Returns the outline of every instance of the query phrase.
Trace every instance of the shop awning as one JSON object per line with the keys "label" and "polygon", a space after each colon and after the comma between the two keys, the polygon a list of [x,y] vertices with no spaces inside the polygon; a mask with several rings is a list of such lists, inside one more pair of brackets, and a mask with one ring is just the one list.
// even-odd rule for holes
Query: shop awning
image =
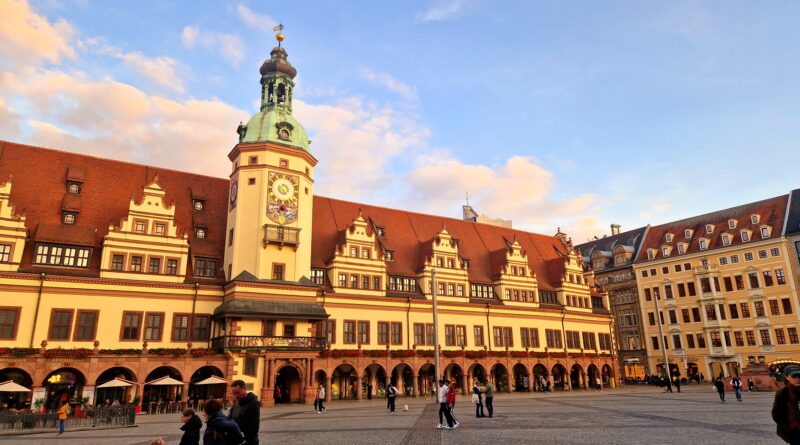
{"label": "shop awning", "polygon": [[129,387],[135,385],[135,383],[120,378],[116,378],[110,381],[109,381],[97,386],[96,388],[110,388]]}
{"label": "shop awning", "polygon": [[146,382],[145,385],[160,386],[182,386],[184,383],[177,380],[173,378],[168,376],[162,377],[149,382]]}
{"label": "shop awning", "polygon": [[16,383],[11,380],[1,383],[0,384],[0,392],[8,392],[12,393],[25,392],[29,392],[32,390]]}
{"label": "shop awning", "polygon": [[226,384],[229,382],[228,381],[220,377],[216,376],[212,376],[210,377],[205,379],[199,382],[193,383],[195,385],[207,385],[222,384]]}

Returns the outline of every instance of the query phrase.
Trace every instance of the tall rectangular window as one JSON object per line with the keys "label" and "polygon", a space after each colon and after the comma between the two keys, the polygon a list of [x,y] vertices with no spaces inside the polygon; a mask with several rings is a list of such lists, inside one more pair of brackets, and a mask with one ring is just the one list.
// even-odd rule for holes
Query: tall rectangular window
{"label": "tall rectangular window", "polygon": [[339,287],[346,287],[347,283],[347,275],[342,273],[340,273],[338,277],[338,281]]}
{"label": "tall rectangular window", "polygon": [[699,308],[695,307],[693,308],[692,309],[692,313],[693,321],[695,322],[699,322],[701,321],[700,310]]}
{"label": "tall rectangular window", "polygon": [[95,339],[96,335],[99,311],[94,311],[78,310],[77,315],[74,335],[73,336],[73,340],[78,341],[91,341]]}
{"label": "tall rectangular window", "polygon": [[5,263],[10,261],[10,256],[11,246],[9,245],[4,244],[0,244],[0,263]]}
{"label": "tall rectangular window", "polygon": [[756,346],[756,342],[754,334],[754,331],[750,330],[746,331],[745,332],[745,333],[747,341],[747,345],[750,346]]}
{"label": "tall rectangular window", "polygon": [[188,340],[188,332],[189,320],[190,316],[188,315],[175,314],[173,318],[172,333],[172,340],[177,341]]}
{"label": "tall rectangular window", "polygon": [[781,285],[786,284],[786,281],[783,269],[777,269],[775,270],[776,274],[777,284]]}
{"label": "tall rectangular window", "polygon": [[668,299],[672,299],[673,297],[673,293],[672,286],[670,285],[665,285],[664,288],[665,294],[665,298]]}
{"label": "tall rectangular window", "polygon": [[772,271],[763,271],[764,284],[768,287],[774,285],[773,278],[771,272]]}
{"label": "tall rectangular window", "polygon": [[520,328],[521,346],[525,348],[526,348],[530,347],[529,330],[529,328],[523,327]]}
{"label": "tall rectangular window", "polygon": [[749,303],[745,302],[741,302],[740,305],[741,310],[742,318],[750,318],[750,310]]}
{"label": "tall rectangular window", "polygon": [[776,316],[780,315],[779,304],[777,300],[773,299],[774,300],[769,300],[770,313],[772,316]]}
{"label": "tall rectangular window", "polygon": [[273,337],[277,336],[276,331],[276,320],[264,320],[262,327],[262,336],[267,337]]}
{"label": "tall rectangular window", "polygon": [[161,259],[159,258],[150,258],[149,263],[149,270],[148,268],[149,273],[155,274],[159,274],[160,273],[160,269]]}
{"label": "tall rectangular window", "polygon": [[11,308],[8,307],[4,308],[0,308],[0,339],[9,340],[16,339],[20,310],[20,308]]}
{"label": "tall rectangular window", "polygon": [[761,341],[762,345],[767,346],[773,345],[772,344],[772,342],[769,331],[768,329],[761,329],[760,332]]}
{"label": "tall rectangular window", "polygon": [[484,331],[483,326],[477,325],[476,324],[473,328],[474,336],[474,343],[476,347],[480,346],[484,346]]}
{"label": "tall rectangular window", "polygon": [[312,269],[311,272],[311,279],[315,284],[322,285],[324,284],[325,271],[322,269]]}
{"label": "tall rectangular window", "polygon": [[686,290],[685,285],[684,283],[680,283],[676,286],[678,286],[678,291],[679,297],[686,297]]}
{"label": "tall rectangular window", "polygon": [[756,315],[756,317],[765,317],[765,311],[764,306],[762,301],[755,301],[754,304]]}
{"label": "tall rectangular window", "polygon": [[358,335],[360,344],[370,344],[370,321],[358,321]]}
{"label": "tall rectangular window", "polygon": [[743,347],[744,345],[744,341],[743,336],[741,331],[735,331],[734,334],[735,343],[737,347]]}
{"label": "tall rectangular window", "polygon": [[142,312],[123,312],[121,340],[134,341],[139,340],[140,336]]}
{"label": "tall rectangular window", "polygon": [[705,335],[701,333],[699,333],[695,335],[697,339],[698,348],[705,348],[706,346],[706,342]]}
{"label": "tall rectangular window", "polygon": [[413,327],[414,333],[414,345],[425,345],[425,328],[424,324],[419,323],[415,323]]}
{"label": "tall rectangular window", "polygon": [[688,292],[689,296],[696,296],[696,290],[695,283],[693,282],[688,282],[687,285]]}
{"label": "tall rectangular window", "polygon": [[502,331],[501,327],[493,327],[493,335],[494,343],[495,347],[503,347],[503,340]]}
{"label": "tall rectangular window", "polygon": [[72,322],[73,310],[69,309],[70,310],[53,309],[51,313],[50,326],[48,335],[48,339],[53,340],[69,340],[72,326]]}
{"label": "tall rectangular window", "polygon": [[328,344],[336,344],[336,321],[329,319],[325,321],[325,334],[326,340]]}
{"label": "tall rectangular window", "polygon": [[168,259],[167,261],[166,270],[166,274],[169,275],[177,275],[177,272],[178,260],[174,259]]}
{"label": "tall rectangular window", "polygon": [[210,325],[211,315],[195,315],[195,316],[192,322],[192,341],[206,341],[209,339],[210,331]]}
{"label": "tall rectangular window", "polygon": [[775,328],[776,339],[776,343],[780,345],[786,344],[786,340],[785,336],[784,331],[782,328]]}
{"label": "tall rectangular window", "polygon": [[782,301],[783,311],[785,315],[788,315],[793,313],[791,302],[789,298],[784,298],[780,301]]}
{"label": "tall rectangular window", "polygon": [[123,270],[124,259],[124,255],[118,254],[114,254],[112,257],[111,269],[119,271]]}
{"label": "tall rectangular window", "polygon": [[130,271],[133,272],[141,272],[142,270],[142,266],[143,258],[140,256],[132,256],[131,260]]}
{"label": "tall rectangular window", "polygon": [[695,344],[694,337],[692,334],[686,334],[687,346],[687,348],[692,349],[696,348],[695,347]]}
{"label": "tall rectangular window", "polygon": [[678,334],[673,334],[673,348],[676,349],[682,349],[681,336]]}
{"label": "tall rectangular window", "polygon": [[273,263],[273,267],[272,278],[274,280],[284,280],[284,266],[283,264],[279,264]]}
{"label": "tall rectangular window", "polygon": [[389,344],[389,322],[378,322],[377,327],[378,331],[377,332],[378,338],[377,342],[381,345],[385,345]]}
{"label": "tall rectangular window", "polygon": [[457,325],[456,328],[456,346],[466,346],[466,326],[461,325]]}
{"label": "tall rectangular window", "polygon": [[356,344],[355,338],[356,340],[355,333],[355,321],[345,320],[343,324],[343,340],[344,344]]}
{"label": "tall rectangular window", "polygon": [[390,325],[390,335],[391,333],[390,340],[391,344],[398,346],[403,344],[402,333],[402,323],[398,322],[392,322]]}
{"label": "tall rectangular window", "polygon": [[425,334],[426,344],[430,346],[434,346],[434,328],[433,324],[430,324],[430,323],[425,325]]}
{"label": "tall rectangular window", "polygon": [[511,327],[503,327],[503,341],[504,345],[508,347],[512,347],[514,346],[513,337],[513,331]]}
{"label": "tall rectangular window", "polygon": [[164,314],[162,313],[152,313],[148,312],[145,317],[145,327],[144,340],[151,341],[160,341],[162,337],[163,322]]}
{"label": "tall rectangular window", "polygon": [[758,274],[755,272],[750,272],[752,273],[748,273],[748,277],[750,286],[751,289],[755,289],[760,288],[760,286],[758,278]]}
{"label": "tall rectangular window", "polygon": [[798,339],[798,333],[797,329],[798,328],[792,327],[787,328],[787,329],[789,336],[789,340],[791,344],[798,344],[799,340]]}
{"label": "tall rectangular window", "polygon": [[738,319],[739,317],[738,310],[738,306],[734,303],[728,305],[730,314],[731,314],[731,319]]}
{"label": "tall rectangular window", "polygon": [[723,277],[724,287],[726,292],[732,292],[733,290],[733,286],[731,277],[727,276]]}

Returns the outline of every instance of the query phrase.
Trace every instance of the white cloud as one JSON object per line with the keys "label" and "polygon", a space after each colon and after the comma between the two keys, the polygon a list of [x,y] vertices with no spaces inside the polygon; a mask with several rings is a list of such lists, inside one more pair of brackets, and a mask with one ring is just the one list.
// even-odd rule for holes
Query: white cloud
{"label": "white cloud", "polygon": [[182,32],[182,42],[187,49],[194,49],[197,47],[215,51],[219,53],[234,66],[238,66],[245,57],[245,46],[239,37],[235,34],[211,32],[202,30],[197,26],[185,26]]}
{"label": "white cloud", "polygon": [[266,32],[271,32],[274,26],[277,25],[277,21],[270,16],[257,13],[252,10],[242,3],[239,3],[236,8],[237,13],[242,22],[248,26]]}
{"label": "white cloud", "polygon": [[456,18],[463,12],[463,0],[439,0],[426,10],[421,12],[417,16],[418,20],[422,22],[441,21],[448,21]]}
{"label": "white cloud", "polygon": [[363,69],[361,72],[362,77],[369,82],[380,85],[393,92],[398,94],[408,100],[415,100],[417,97],[417,92],[415,87],[403,83],[387,73],[377,72],[367,69]]}
{"label": "white cloud", "polygon": [[186,91],[180,71],[187,71],[188,69],[179,64],[175,59],[168,57],[149,57],[137,51],[126,52],[121,49],[108,44],[103,38],[92,38],[81,41],[80,45],[82,49],[94,51],[99,54],[111,56],[122,61],[129,70],[149,81],[182,93]]}
{"label": "white cloud", "polygon": [[16,69],[21,64],[37,63],[43,61],[54,63],[59,63],[63,57],[75,58],[75,52],[71,44],[71,40],[74,34],[74,28],[67,22],[61,19],[52,24],[44,17],[31,10],[27,2],[20,0],[0,0],[0,43],[0,64],[4,65],[8,64],[7,69]]}

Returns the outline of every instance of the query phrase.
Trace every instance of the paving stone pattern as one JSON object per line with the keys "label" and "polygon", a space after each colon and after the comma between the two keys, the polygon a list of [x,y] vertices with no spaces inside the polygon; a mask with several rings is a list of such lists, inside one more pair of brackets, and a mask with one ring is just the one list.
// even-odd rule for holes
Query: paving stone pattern
{"label": "paving stone pattern", "polygon": [[[772,393],[745,393],[744,402],[738,403],[731,393],[723,404],[710,385],[686,387],[682,393],[664,394],[654,387],[630,387],[600,392],[581,391],[547,394],[498,394],[494,399],[495,415],[493,419],[474,418],[474,407],[467,397],[460,397],[455,410],[461,426],[453,430],[438,430],[438,404],[432,400],[398,399],[398,412],[389,415],[383,400],[330,402],[326,413],[318,414],[309,406],[288,405],[262,409],[261,444],[300,445],[368,444],[372,445],[429,444],[498,444],[505,445],[526,443],[569,444],[676,444],[685,445],[708,444],[781,444],[769,413],[773,398]],[[162,437],[170,444],[177,444],[180,438],[179,415],[144,415],[137,418],[138,427],[122,429],[68,432],[65,436],[56,437],[55,433],[18,436],[0,436],[0,445],[15,444],[148,445],[154,437]],[[401,410],[407,403],[409,411]]]}

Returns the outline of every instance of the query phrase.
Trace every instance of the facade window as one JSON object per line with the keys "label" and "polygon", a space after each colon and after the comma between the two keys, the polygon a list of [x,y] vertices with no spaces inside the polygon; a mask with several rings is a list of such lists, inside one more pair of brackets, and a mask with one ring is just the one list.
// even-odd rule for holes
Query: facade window
{"label": "facade window", "polygon": [[719,260],[719,264],[722,265],[727,265],[728,263],[728,258],[726,257],[720,257]]}
{"label": "facade window", "polygon": [[734,280],[736,284],[736,289],[739,290],[743,290],[745,289],[744,280],[742,275],[734,275]]}
{"label": "facade window", "polygon": [[714,226],[710,224],[707,224],[705,227],[706,234],[712,234],[714,229]]}
{"label": "facade window", "polygon": [[750,272],[749,274],[748,272],[748,276],[750,287],[751,289],[755,289],[760,288],[760,286],[758,278],[758,274],[755,272]]}
{"label": "facade window", "polygon": [[762,345],[767,346],[771,346],[772,342],[769,331],[768,329],[761,329],[760,332],[761,341]]}
{"label": "facade window", "polygon": [[798,344],[799,341],[798,336],[797,328],[793,327],[792,327],[787,328],[787,329],[789,337],[789,342],[792,344]]}
{"label": "facade window", "polygon": [[378,337],[376,342],[381,345],[389,345],[389,322],[377,322],[377,333]]}
{"label": "facade window", "polygon": [[343,328],[344,336],[343,340],[345,344],[355,344],[355,329],[356,321],[344,321]]}
{"label": "facade window", "polygon": [[72,324],[73,310],[67,310],[53,309],[51,313],[50,325],[48,335],[48,339],[53,340],[69,340]]}
{"label": "facade window", "polygon": [[659,343],[658,338],[657,336],[653,336],[652,338],[651,336],[652,348],[654,350],[658,350],[659,348]]}
{"label": "facade window", "polygon": [[756,341],[754,335],[754,331],[750,330],[746,331],[745,330],[745,334],[748,346],[756,346]]}
{"label": "facade window", "polygon": [[746,252],[745,251],[744,256],[745,261],[753,261],[754,258],[752,252]]}
{"label": "facade window", "polygon": [[154,227],[153,231],[154,235],[158,235],[162,236],[166,234],[166,225],[163,223],[155,223],[153,227]]}
{"label": "facade window", "polygon": [[738,264],[739,262],[739,256],[737,255],[731,255],[730,260],[732,264]]}
{"label": "facade window", "polygon": [[688,282],[687,284],[687,288],[689,296],[696,296],[696,290],[695,283],[693,282]]}
{"label": "facade window", "polygon": [[177,275],[177,272],[178,260],[174,259],[169,259],[167,260],[166,273],[168,275]]}
{"label": "facade window", "polygon": [[751,223],[754,224],[758,224],[760,220],[760,216],[756,214],[752,214],[754,215],[751,215]]}
{"label": "facade window", "polygon": [[688,349],[694,349],[695,347],[695,340],[693,335],[691,334],[686,334],[687,346]]}
{"label": "facade window", "polygon": [[693,231],[689,229],[685,229],[684,232],[685,238],[691,238]]}
{"label": "facade window", "polygon": [[10,257],[11,247],[10,245],[0,244],[0,263],[6,263],[10,261]]}
{"label": "facade window", "polygon": [[73,340],[78,341],[90,341],[95,340],[99,313],[98,311],[90,311],[78,310],[75,329]]}
{"label": "facade window", "polygon": [[749,303],[745,302],[741,302],[740,305],[741,310],[742,318],[749,318],[751,317]]}
{"label": "facade window", "polygon": [[67,192],[71,194],[79,194],[80,192],[80,185],[77,183],[73,182],[69,182],[67,186]]}
{"label": "facade window", "polygon": [[257,365],[258,359],[254,356],[246,356],[245,359],[243,374],[254,377],[257,375]]}
{"label": "facade window", "polygon": [[311,279],[315,284],[322,285],[324,284],[325,272],[323,269],[312,269],[311,272]]}
{"label": "facade window", "polygon": [[780,314],[779,305],[778,301],[773,299],[774,300],[769,300],[770,314],[773,316],[779,316]]}
{"label": "facade window", "polygon": [[188,315],[183,315],[177,314],[173,316],[172,336],[172,340],[187,340],[188,338],[189,318],[191,317]]}
{"label": "facade window", "polygon": [[768,287],[774,285],[773,279],[772,275],[770,271],[763,271],[764,284]]}
{"label": "facade window", "polygon": [[370,250],[369,248],[362,248],[362,258],[367,259],[369,259],[371,255]]}
{"label": "facade window", "polygon": [[381,278],[378,276],[374,276],[373,279],[373,289],[376,290],[381,290]]}
{"label": "facade window", "polygon": [[193,209],[196,211],[203,211],[205,202],[202,200],[196,199],[194,200],[193,201]]}
{"label": "facade window", "polygon": [[731,319],[737,319],[739,318],[738,309],[737,305],[734,303],[728,305],[730,314],[731,314]]}
{"label": "facade window", "polygon": [[324,331],[327,343],[330,344],[334,344],[336,341],[336,320],[324,320],[325,326],[325,331]]}
{"label": "facade window", "polygon": [[456,287],[457,292],[457,296],[464,296],[464,286],[460,284],[459,283]]}
{"label": "facade window", "polygon": [[722,240],[723,246],[727,246],[730,245],[731,241],[730,237],[727,233],[722,236]]}
{"label": "facade window", "polygon": [[358,279],[358,275],[351,275],[350,278],[350,287],[353,288],[358,288],[358,283],[359,283]]}
{"label": "facade window", "polygon": [[73,225],[75,224],[76,216],[74,213],[69,212],[65,212],[63,215],[63,224],[69,225]]}
{"label": "facade window", "polygon": [[664,257],[668,257],[670,254],[670,248],[668,247],[663,247],[662,249],[662,253]]}
{"label": "facade window", "polygon": [[404,277],[396,276],[389,276],[388,286],[388,290],[392,291],[409,292],[417,292],[417,282],[415,278]]}
{"label": "facade window", "polygon": [[690,314],[689,308],[683,308],[681,311],[683,324],[684,323],[691,323]]}
{"label": "facade window", "polygon": [[789,315],[793,313],[791,302],[789,298],[784,298],[780,301],[782,301],[783,311],[785,315]]}
{"label": "facade window", "polygon": [[786,340],[784,332],[785,331],[781,328],[775,328],[776,340],[776,344],[781,345],[786,344]]}
{"label": "facade window", "polygon": [[276,321],[272,320],[264,320],[262,327],[262,336],[267,337],[276,337]]}
{"label": "facade window", "polygon": [[142,270],[142,266],[143,258],[140,256],[133,256],[131,259],[131,263],[130,270],[133,272],[141,272]]}
{"label": "facade window", "polygon": [[700,239],[699,242],[699,246],[700,250],[706,250],[707,248],[707,241],[704,239]]}
{"label": "facade window", "polygon": [[216,277],[217,265],[217,260],[213,259],[200,258],[196,258],[195,261],[194,276],[199,277],[205,277],[212,278]]}
{"label": "facade window", "polygon": [[552,348],[561,349],[563,348],[563,344],[561,335],[561,331],[552,329],[545,329],[546,337],[546,343],[548,348]]}
{"label": "facade window", "polygon": [[136,233],[142,234],[146,233],[146,228],[147,224],[145,221],[139,220],[135,220],[134,222],[134,226],[133,230],[135,234]]}
{"label": "facade window", "polygon": [[370,321],[358,321],[358,336],[359,344],[370,344]]}
{"label": "facade window", "polygon": [[12,340],[16,339],[20,312],[21,308],[9,308],[8,307],[0,309],[0,339],[8,340]]}
{"label": "facade window", "polygon": [[471,284],[471,296],[478,298],[493,298],[494,294],[491,285],[485,285]]}
{"label": "facade window", "polygon": [[474,343],[476,347],[480,347],[484,346],[484,331],[483,326],[476,325],[473,329],[474,337]]}
{"label": "facade window", "polygon": [[150,258],[148,272],[154,274],[158,274],[160,273],[160,269],[161,259],[159,258]]}
{"label": "facade window", "polygon": [[699,332],[696,336],[697,340],[698,348],[705,348],[706,346],[706,340],[704,334],[700,333]]}
{"label": "facade window", "polygon": [[451,268],[455,268],[455,263],[453,259],[448,259],[447,262],[447,267],[453,269]]}
{"label": "facade window", "polygon": [[284,265],[282,264],[277,264],[273,263],[272,278],[274,280],[284,280]]}
{"label": "facade window", "polygon": [[775,270],[776,274],[777,284],[781,285],[786,284],[786,281],[783,269],[777,269]]}
{"label": "facade window", "polygon": [[754,304],[755,311],[756,315],[756,317],[765,317],[765,312],[764,305],[762,301],[755,301]]}
{"label": "facade window", "polygon": [[758,255],[759,259],[764,259],[768,258],[767,250],[763,249],[758,251]]}
{"label": "facade window", "polygon": [[744,345],[744,339],[741,331],[735,331],[734,334],[735,345],[738,347],[743,347]]}
{"label": "facade window", "polygon": [[576,331],[565,331],[566,343],[568,349],[580,349],[580,333]]}
{"label": "facade window", "polygon": [[347,283],[347,275],[342,273],[340,273],[338,279],[339,288],[340,287],[346,287]]}
{"label": "facade window", "polygon": [[208,341],[210,332],[210,327],[211,315],[195,315],[192,325],[192,341]]}
{"label": "facade window", "polygon": [[396,322],[392,322],[390,325],[390,341],[392,345],[402,345],[403,341],[402,340],[402,323]]}
{"label": "facade window", "polygon": [[195,235],[196,239],[205,239],[207,236],[207,232],[205,228],[195,228]]}
{"label": "facade window", "polygon": [[750,235],[749,231],[742,231],[741,234],[741,238],[743,242],[746,242],[750,240]]}
{"label": "facade window", "polygon": [[681,338],[682,337],[678,334],[673,334],[673,348],[676,349],[682,349]]}
{"label": "facade window", "polygon": [[139,340],[141,328],[141,324],[142,312],[123,312],[121,340],[134,341]]}
{"label": "facade window", "polygon": [[119,271],[123,270],[124,264],[124,255],[120,254],[113,254],[112,257],[111,269]]}
{"label": "facade window", "polygon": [[64,245],[37,244],[34,264],[75,267],[79,267],[83,268],[88,267],[88,263],[90,256],[91,248],[82,248]]}
{"label": "facade window", "polygon": [[735,229],[737,224],[736,220],[731,219],[731,220],[728,221],[728,225],[729,229]]}
{"label": "facade window", "polygon": [[780,254],[780,249],[778,248],[771,248],[770,251],[771,256],[774,257],[778,257]]}
{"label": "facade window", "polygon": [[162,337],[163,323],[164,313],[147,313],[145,317],[145,321],[144,340],[153,341],[160,341]]}

